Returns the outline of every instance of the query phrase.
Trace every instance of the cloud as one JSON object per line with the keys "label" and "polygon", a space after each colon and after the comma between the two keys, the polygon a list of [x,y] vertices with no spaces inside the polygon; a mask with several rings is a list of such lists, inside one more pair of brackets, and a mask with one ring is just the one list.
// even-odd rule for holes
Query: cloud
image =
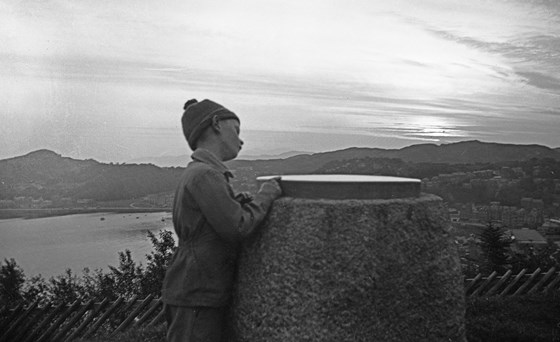
{"label": "cloud", "polygon": [[518,71],[517,74],[524,78],[527,83],[531,85],[542,89],[551,90],[560,90],[560,79],[555,77],[543,74],[538,72],[522,71]]}
{"label": "cloud", "polygon": [[[405,1],[386,3],[361,1],[339,2],[281,0],[273,1],[174,1],[163,6],[154,2],[125,0],[117,2],[104,0],[89,2],[7,0],[0,5],[0,76],[3,81],[0,105],[4,111],[2,149],[8,143],[32,146],[40,132],[51,139],[40,143],[75,146],[81,151],[95,151],[95,143],[108,154],[112,146],[120,146],[115,153],[136,153],[137,146],[149,145],[154,149],[170,147],[166,135],[174,138],[182,105],[187,98],[213,98],[243,115],[243,129],[300,131],[302,140],[309,131],[321,135],[323,143],[339,131],[339,141],[350,145],[354,134],[356,143],[381,143],[376,136],[401,144],[419,139],[458,139],[465,135],[486,136],[510,123],[509,132],[527,126],[535,137],[539,129],[549,132],[558,124],[559,111],[560,47],[558,12],[547,13],[541,9],[554,5],[538,3],[447,0]],[[411,122],[422,115],[440,119],[444,124],[426,131]]]}

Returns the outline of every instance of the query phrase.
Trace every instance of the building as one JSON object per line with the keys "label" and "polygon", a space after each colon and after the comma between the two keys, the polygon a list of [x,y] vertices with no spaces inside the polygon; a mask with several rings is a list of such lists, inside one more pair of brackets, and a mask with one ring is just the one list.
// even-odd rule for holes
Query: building
{"label": "building", "polygon": [[449,211],[449,215],[451,222],[458,222],[460,219],[460,211],[454,208],[449,208],[448,211]]}
{"label": "building", "polygon": [[538,231],[544,236],[550,239],[555,241],[560,240],[560,219],[547,219],[538,229]]}
{"label": "building", "polygon": [[545,248],[548,244],[547,240],[536,230],[525,228],[521,229],[511,229],[507,231],[509,234],[512,242],[511,247],[512,251],[521,253],[528,250],[532,248],[535,249]]}

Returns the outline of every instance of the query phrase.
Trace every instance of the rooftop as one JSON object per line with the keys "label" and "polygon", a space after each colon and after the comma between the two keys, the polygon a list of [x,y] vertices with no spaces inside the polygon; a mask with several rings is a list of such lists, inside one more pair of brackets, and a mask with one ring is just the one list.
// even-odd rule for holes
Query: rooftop
{"label": "rooftop", "polygon": [[526,243],[528,242],[540,244],[541,243],[547,243],[547,241],[538,231],[530,229],[511,229],[510,231],[512,236],[515,240],[516,242],[521,243]]}

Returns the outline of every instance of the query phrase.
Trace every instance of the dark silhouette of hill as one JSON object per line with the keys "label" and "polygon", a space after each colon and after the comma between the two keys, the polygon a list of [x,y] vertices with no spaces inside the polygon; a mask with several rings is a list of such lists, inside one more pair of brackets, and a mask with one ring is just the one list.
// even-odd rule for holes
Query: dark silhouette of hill
{"label": "dark silhouette of hill", "polygon": [[[152,157],[144,157],[131,159],[126,163],[137,164],[144,164],[151,163],[161,167],[185,167],[190,160],[190,154],[185,154],[183,155],[168,156]],[[244,155],[240,156],[239,159],[242,160],[284,159],[298,155],[311,154],[311,152],[299,151],[289,151],[284,153],[274,154]]]}
{"label": "dark silhouette of hill", "polygon": [[230,164],[235,168],[251,166],[260,173],[280,174],[299,173],[307,173],[314,172],[330,162],[345,160],[368,158],[400,159],[407,162],[420,163],[438,163],[457,164],[490,163],[527,160],[533,158],[549,158],[560,160],[560,150],[538,145],[525,145],[490,143],[475,140],[442,145],[428,144],[414,145],[400,149],[358,148],[350,148],[342,150],[306,155],[301,155],[279,160],[234,161]]}
{"label": "dark silhouette of hill", "polygon": [[8,159],[0,160],[0,199],[11,199],[16,196],[30,196],[35,198],[52,199],[63,197],[68,197],[76,199],[92,199],[100,201],[126,199],[144,196],[148,194],[173,191],[182,172],[180,168],[162,168],[148,164],[104,164],[91,159],[85,160],[80,160],[64,157],[54,152],[47,150],[39,150],[23,156]]}
{"label": "dark silhouette of hill", "polygon": [[[104,164],[91,159],[81,160],[69,158],[48,150],[39,150],[23,156],[0,160],[0,199],[12,199],[16,196],[29,196],[36,198],[51,199],[63,197],[90,199],[101,201],[136,198],[149,194],[173,191],[184,169],[176,167],[163,168],[150,164]],[[524,145],[489,143],[477,141],[468,141],[444,145],[424,144],[391,150],[374,148],[352,148],[330,152],[300,155],[282,159],[256,160],[237,160],[227,163],[236,175],[233,181],[234,187],[238,190],[247,190],[242,185],[254,182],[256,176],[262,175],[308,173],[327,173],[331,170],[344,170],[349,173],[357,172],[357,168],[362,162],[356,160],[378,160],[373,163],[375,171],[406,175],[412,172],[428,176],[440,169],[444,172],[458,169],[449,165],[484,163],[494,163],[549,158],[560,161],[560,150],[538,145]],[[344,161],[356,161],[346,166]],[[409,164],[431,164],[422,166]],[[256,185],[250,185],[250,190]]]}

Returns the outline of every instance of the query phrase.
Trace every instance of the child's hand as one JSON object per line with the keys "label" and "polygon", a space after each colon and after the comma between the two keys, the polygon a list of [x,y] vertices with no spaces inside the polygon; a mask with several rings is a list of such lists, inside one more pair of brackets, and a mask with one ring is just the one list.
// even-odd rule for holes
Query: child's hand
{"label": "child's hand", "polygon": [[281,196],[283,191],[280,185],[280,177],[276,178],[273,178],[263,182],[259,191],[259,192],[263,192],[271,194],[273,198],[277,198]]}
{"label": "child's hand", "polygon": [[235,197],[236,201],[240,202],[242,205],[250,202],[253,201],[253,196],[248,192],[239,192]]}

